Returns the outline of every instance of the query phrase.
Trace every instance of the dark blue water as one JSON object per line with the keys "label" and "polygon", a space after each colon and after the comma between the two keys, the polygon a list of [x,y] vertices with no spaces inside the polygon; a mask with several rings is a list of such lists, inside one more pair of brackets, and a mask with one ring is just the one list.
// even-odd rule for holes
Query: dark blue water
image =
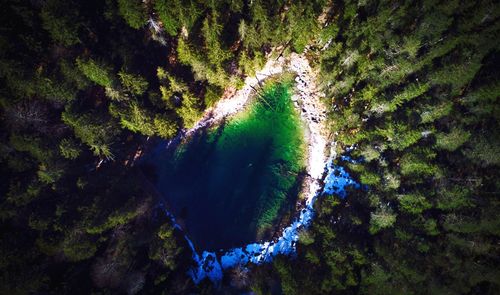
{"label": "dark blue water", "polygon": [[300,119],[290,100],[290,84],[280,83],[266,87],[264,96],[259,98],[240,114],[230,120],[210,129],[201,130],[174,149],[168,150],[163,149],[144,160],[152,175],[151,179],[165,198],[166,203],[194,244],[196,248],[206,250],[227,249],[270,237],[283,216],[293,211],[298,194],[301,188],[305,162],[304,155],[305,145]]}

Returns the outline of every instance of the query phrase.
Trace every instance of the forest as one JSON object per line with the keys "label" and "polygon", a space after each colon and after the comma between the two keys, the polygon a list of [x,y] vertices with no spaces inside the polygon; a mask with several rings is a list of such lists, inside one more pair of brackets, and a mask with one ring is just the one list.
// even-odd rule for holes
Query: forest
{"label": "forest", "polygon": [[[410,0],[397,1],[375,0],[84,0],[3,0],[0,9],[0,294],[498,294],[500,290],[500,44],[500,4],[493,0]],[[233,268],[218,285],[206,280],[196,285],[187,273],[193,262],[189,245],[159,203],[159,196],[135,161],[156,142],[173,139],[193,125],[228,92],[242,87],[245,77],[252,76],[271,58],[276,58],[276,48],[281,48],[277,54],[305,53],[318,75],[327,115],[327,129],[337,146],[335,163],[344,167],[365,189],[350,189],[345,198],[325,194],[314,204],[315,216],[310,227],[300,232],[296,255],[278,257],[271,263]]]}

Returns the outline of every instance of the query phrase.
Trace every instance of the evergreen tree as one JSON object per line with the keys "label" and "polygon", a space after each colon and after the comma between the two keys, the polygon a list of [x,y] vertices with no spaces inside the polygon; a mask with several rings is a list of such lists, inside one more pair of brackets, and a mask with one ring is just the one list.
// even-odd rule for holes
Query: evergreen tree
{"label": "evergreen tree", "polygon": [[138,29],[145,25],[147,20],[142,1],[138,0],[118,0],[118,9],[120,14],[131,27],[135,29]]}
{"label": "evergreen tree", "polygon": [[115,82],[115,78],[114,76],[112,67],[108,65],[103,62],[98,62],[91,58],[86,60],[79,58],[75,61],[78,67],[86,77],[95,83],[101,86],[106,87],[112,87]]}
{"label": "evergreen tree", "polygon": [[43,28],[49,32],[54,41],[61,44],[61,45],[68,46],[74,45],[80,43],[78,32],[81,25],[78,13],[78,9],[75,9],[76,3],[70,1],[50,0],[45,2],[40,13],[40,16],[42,20]]}

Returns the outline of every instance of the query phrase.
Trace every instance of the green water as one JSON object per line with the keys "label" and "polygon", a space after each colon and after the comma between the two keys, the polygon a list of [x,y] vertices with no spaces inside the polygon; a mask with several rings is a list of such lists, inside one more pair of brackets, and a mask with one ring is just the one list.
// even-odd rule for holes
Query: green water
{"label": "green water", "polygon": [[193,241],[196,247],[205,250],[210,250],[240,246],[269,236],[281,217],[292,210],[301,187],[305,166],[305,142],[301,120],[291,101],[292,82],[281,81],[272,83],[268,82],[261,92],[247,108],[229,120],[207,130],[202,130],[180,145],[170,153],[159,153],[150,161],[156,168],[156,183],[177,219]]}

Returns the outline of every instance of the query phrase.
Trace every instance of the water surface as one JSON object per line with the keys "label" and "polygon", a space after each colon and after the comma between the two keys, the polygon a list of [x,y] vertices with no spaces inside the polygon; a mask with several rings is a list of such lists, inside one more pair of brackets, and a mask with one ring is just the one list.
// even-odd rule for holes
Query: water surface
{"label": "water surface", "polygon": [[291,101],[291,83],[282,81],[266,85],[247,108],[229,120],[209,129],[200,130],[173,150],[168,151],[162,150],[145,161],[155,169],[153,180],[178,222],[198,249],[205,250],[227,249],[270,237],[283,216],[292,212],[301,187],[305,169],[305,142],[301,120]]}

